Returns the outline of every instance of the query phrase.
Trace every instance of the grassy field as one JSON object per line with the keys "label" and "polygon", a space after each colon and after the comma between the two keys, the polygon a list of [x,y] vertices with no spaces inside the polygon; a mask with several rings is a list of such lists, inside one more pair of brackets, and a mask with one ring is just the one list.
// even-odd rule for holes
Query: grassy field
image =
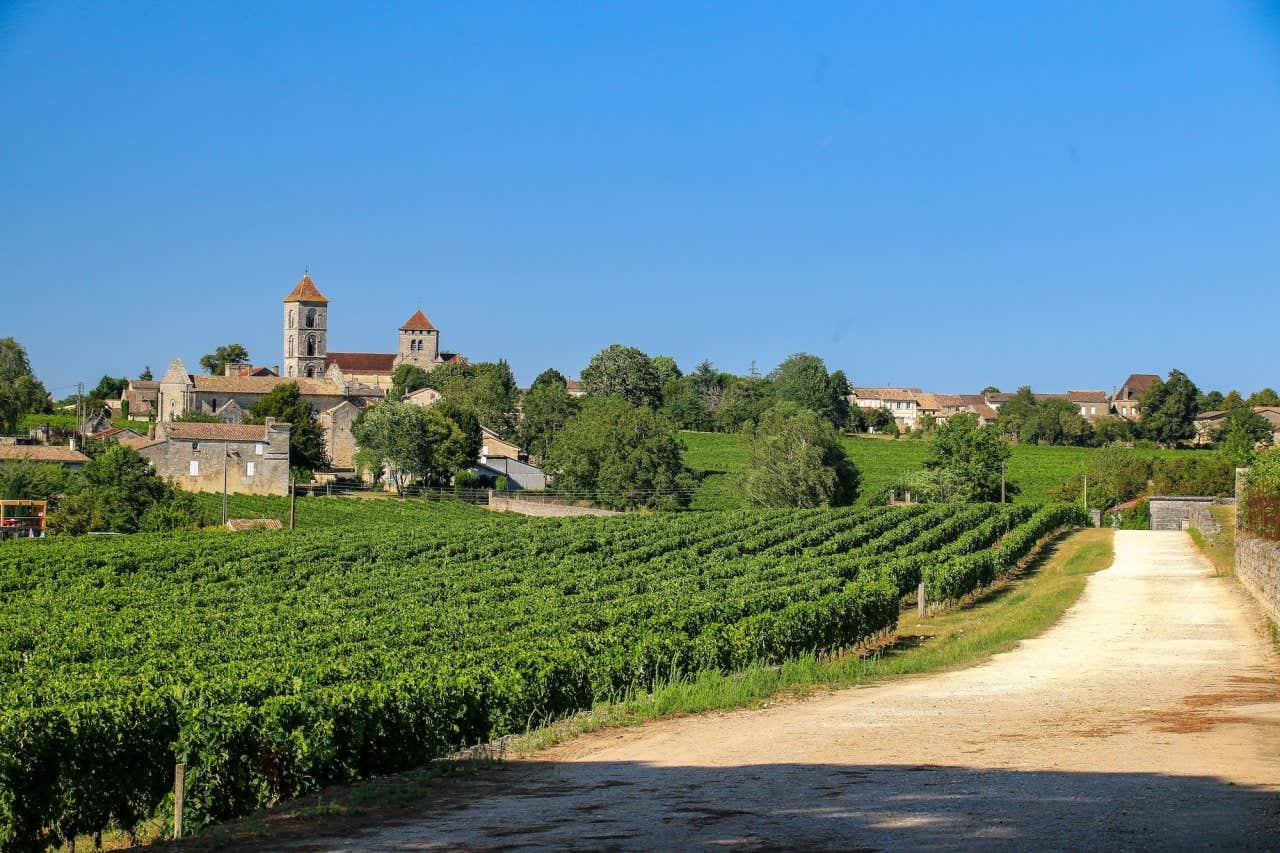
{"label": "grassy field", "polygon": [[1190,535],[1202,552],[1210,559],[1219,575],[1229,577],[1234,575],[1235,529],[1235,506],[1220,505],[1211,507],[1210,511],[1220,528],[1219,533],[1206,535],[1196,528],[1190,528]]}
{"label": "grassy field", "polygon": [[[695,470],[708,473],[691,505],[696,509],[727,509],[742,506],[741,499],[728,474],[739,469],[746,461],[746,455],[737,435],[686,432],[681,434],[686,444],[685,464]],[[1007,467],[1007,478],[1021,489],[1012,500],[1022,503],[1045,503],[1051,488],[1087,470],[1095,450],[1091,448],[1015,445]],[[849,457],[860,469],[862,476],[860,503],[866,503],[904,474],[922,467],[929,452],[929,442],[921,440],[889,440],[865,437],[845,437],[843,442]],[[1173,456],[1194,451],[1152,451],[1163,456]]]}
{"label": "grassy field", "polygon": [[[972,666],[1050,628],[1080,596],[1089,575],[1109,566],[1113,558],[1111,529],[1079,531],[1051,543],[1021,575],[995,587],[969,604],[922,620],[904,610],[893,639],[875,652],[820,661],[808,656],[777,667],[757,666],[735,674],[704,673],[664,684],[653,691],[531,732],[508,745],[510,754],[527,755],[580,734],[615,726],[636,725],[669,716],[755,706],[784,697],[799,698],[814,692]],[[180,845],[182,849],[205,850],[228,844],[312,837],[394,818],[398,811],[448,792],[449,777],[476,767],[475,759],[458,762],[438,762],[426,768],[355,785],[331,788],[287,802],[245,819],[207,828],[202,834]]]}

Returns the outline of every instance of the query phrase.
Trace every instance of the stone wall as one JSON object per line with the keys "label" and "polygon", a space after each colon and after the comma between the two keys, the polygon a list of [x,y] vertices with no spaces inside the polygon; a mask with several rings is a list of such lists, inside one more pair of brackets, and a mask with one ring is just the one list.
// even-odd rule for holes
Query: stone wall
{"label": "stone wall", "polygon": [[1208,516],[1208,508],[1217,502],[1217,498],[1209,497],[1153,496],[1150,500],[1151,530],[1170,531],[1184,530],[1184,522],[1190,521],[1193,512],[1201,511]]}
{"label": "stone wall", "polygon": [[502,512],[509,511],[529,516],[544,517],[605,516],[620,514],[615,511],[590,507],[580,507],[567,504],[533,499],[508,496],[499,497],[491,493],[489,500],[489,509]]}
{"label": "stone wall", "polygon": [[1221,529],[1209,509],[1209,505],[1196,503],[1192,506],[1188,515],[1187,526],[1198,529],[1207,536],[1216,536]]}
{"label": "stone wall", "polygon": [[1235,569],[1237,577],[1248,592],[1255,598],[1271,620],[1280,625],[1280,543],[1243,535],[1241,530],[1236,530]]}

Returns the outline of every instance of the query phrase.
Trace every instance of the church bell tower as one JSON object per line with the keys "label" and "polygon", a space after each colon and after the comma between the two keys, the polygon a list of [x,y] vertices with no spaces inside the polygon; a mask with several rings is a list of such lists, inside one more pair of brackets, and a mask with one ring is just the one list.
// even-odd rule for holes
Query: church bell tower
{"label": "church bell tower", "polygon": [[327,307],[329,300],[319,292],[309,275],[305,273],[296,286],[284,299],[284,348],[283,369],[285,377],[319,377],[324,375],[326,362],[327,342]]}

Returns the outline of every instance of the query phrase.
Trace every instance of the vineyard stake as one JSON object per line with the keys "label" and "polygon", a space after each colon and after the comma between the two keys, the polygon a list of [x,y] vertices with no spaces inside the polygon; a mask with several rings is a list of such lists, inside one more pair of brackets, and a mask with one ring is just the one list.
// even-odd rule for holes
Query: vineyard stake
{"label": "vineyard stake", "polygon": [[289,529],[293,530],[295,526],[296,494],[296,480],[290,479],[290,501],[289,524]]}
{"label": "vineyard stake", "polygon": [[926,614],[926,601],[925,584],[923,581],[918,585],[917,600],[917,610],[919,618],[924,618]]}
{"label": "vineyard stake", "polygon": [[173,839],[181,839],[183,832],[183,820],[185,777],[185,763],[178,763],[175,767],[174,810],[174,822]]}

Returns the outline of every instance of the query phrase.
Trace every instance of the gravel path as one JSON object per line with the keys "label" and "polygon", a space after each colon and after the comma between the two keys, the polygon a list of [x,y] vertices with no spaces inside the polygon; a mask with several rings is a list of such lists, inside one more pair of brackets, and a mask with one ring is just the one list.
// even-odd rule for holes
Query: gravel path
{"label": "gravel path", "polygon": [[674,849],[702,848],[909,849],[913,848],[1052,849],[1147,848],[1280,849],[1280,666],[1249,601],[1231,580],[1217,578],[1185,534],[1120,531],[1114,566],[1093,576],[1077,604],[1047,633],[972,669],[837,693],[763,710],[691,717],[583,737],[478,782],[467,798],[434,804],[420,819],[382,826],[356,837],[313,840],[298,847],[311,850],[557,848]]}

